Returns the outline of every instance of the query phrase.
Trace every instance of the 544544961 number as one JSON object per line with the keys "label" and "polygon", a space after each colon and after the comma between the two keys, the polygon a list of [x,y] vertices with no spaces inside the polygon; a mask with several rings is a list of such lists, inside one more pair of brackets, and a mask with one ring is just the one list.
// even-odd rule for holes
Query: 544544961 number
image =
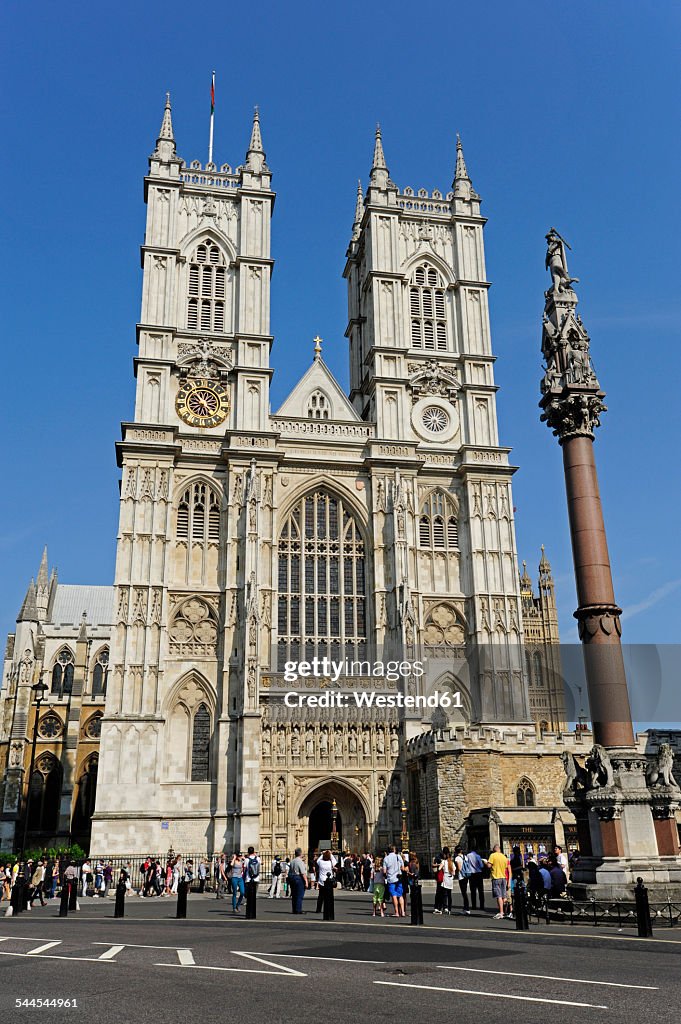
{"label": "544544961 number", "polygon": [[77,998],[15,998],[15,1008],[37,1008],[41,1009],[54,1008],[78,1008]]}

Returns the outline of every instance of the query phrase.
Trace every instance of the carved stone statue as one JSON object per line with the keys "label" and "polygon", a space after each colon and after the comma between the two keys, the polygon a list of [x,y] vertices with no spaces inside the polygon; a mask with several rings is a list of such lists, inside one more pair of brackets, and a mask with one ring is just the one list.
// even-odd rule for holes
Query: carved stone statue
{"label": "carved stone statue", "polygon": [[609,756],[605,747],[600,744],[594,744],[591,750],[590,754],[585,763],[585,767],[588,773],[589,788],[593,789],[608,788],[614,786],[614,778],[612,765]]}
{"label": "carved stone statue", "polygon": [[314,756],[314,734],[312,729],[308,729],[306,733],[305,747],[306,749],[306,756],[308,760],[312,760]]}
{"label": "carved stone statue", "polygon": [[570,247],[554,228],[550,228],[549,232],[546,236],[547,246],[547,251],[545,264],[552,277],[554,291],[558,293],[570,290],[571,283],[578,283],[578,279],[569,277],[567,266],[566,248]]}
{"label": "carved stone statue", "polygon": [[357,736],[354,728],[350,729],[348,737],[348,750],[350,755],[357,755]]}
{"label": "carved stone statue", "polygon": [[385,755],[385,739],[383,727],[379,727],[377,731],[376,738],[376,746],[377,754],[381,757]]}
{"label": "carved stone statue", "polygon": [[328,754],[329,739],[327,729],[323,728],[320,733],[319,741],[320,753],[321,757],[326,757]]}
{"label": "carved stone statue", "polygon": [[285,755],[286,749],[286,743],[285,730],[283,727],[279,727],[277,735],[277,746],[278,754],[282,756]]}
{"label": "carved stone statue", "polygon": [[269,758],[271,754],[271,736],[270,729],[268,728],[263,731],[262,742],[262,749],[263,757]]}
{"label": "carved stone statue", "polygon": [[291,737],[291,752],[293,756],[299,756],[300,752],[300,739],[299,732],[297,727],[295,727],[292,732]]}
{"label": "carved stone statue", "polygon": [[588,781],[588,775],[586,770],[577,761],[575,757],[571,752],[563,751],[561,758],[567,777],[566,782],[564,787],[564,791],[575,791],[577,787],[586,788]]}
{"label": "carved stone statue", "polygon": [[18,742],[13,742],[10,747],[9,764],[10,767],[18,767],[22,765],[23,745]]}
{"label": "carved stone statue", "polygon": [[269,778],[266,777],[263,783],[262,792],[262,805],[264,810],[269,810],[271,803],[271,784]]}
{"label": "carved stone statue", "polygon": [[363,754],[367,759],[370,755],[370,732],[368,728],[363,729]]}
{"label": "carved stone statue", "polygon": [[276,801],[277,807],[277,822],[279,826],[284,825],[286,796],[285,785],[283,778],[279,778],[277,785]]}
{"label": "carved stone statue", "polygon": [[390,751],[392,757],[397,758],[399,754],[399,741],[396,729],[392,729],[390,739]]}
{"label": "carved stone statue", "polygon": [[672,772],[674,759],[674,753],[671,745],[666,742],[660,745],[655,764],[649,768],[647,775],[647,782],[649,786],[662,786],[672,788],[679,788],[675,780]]}

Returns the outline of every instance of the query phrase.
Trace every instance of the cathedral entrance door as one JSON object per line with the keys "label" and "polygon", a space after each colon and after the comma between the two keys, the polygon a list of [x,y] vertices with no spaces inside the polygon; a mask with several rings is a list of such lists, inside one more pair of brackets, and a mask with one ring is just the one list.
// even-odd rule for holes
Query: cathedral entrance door
{"label": "cathedral entrance door", "polygon": [[[312,864],[314,851],[320,849],[320,844],[330,844],[331,839],[333,818],[331,800],[321,800],[313,809],[309,819],[308,834],[308,863]],[[336,830],[338,834],[338,848],[343,849],[342,815],[337,811],[336,818]]]}

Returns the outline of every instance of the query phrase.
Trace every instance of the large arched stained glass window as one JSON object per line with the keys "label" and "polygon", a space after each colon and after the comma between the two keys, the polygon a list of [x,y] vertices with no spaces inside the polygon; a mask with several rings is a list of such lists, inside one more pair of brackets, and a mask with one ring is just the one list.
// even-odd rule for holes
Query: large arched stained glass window
{"label": "large arched stained glass window", "polygon": [[354,517],[341,499],[321,489],[301,499],[288,516],[279,537],[278,600],[278,665],[281,670],[285,662],[328,656],[336,660],[361,658],[365,655],[366,639],[365,552],[361,535]]}

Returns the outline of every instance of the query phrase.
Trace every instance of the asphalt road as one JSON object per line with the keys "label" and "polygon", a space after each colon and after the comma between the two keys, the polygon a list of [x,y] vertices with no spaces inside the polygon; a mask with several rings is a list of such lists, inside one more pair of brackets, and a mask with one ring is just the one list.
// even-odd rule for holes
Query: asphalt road
{"label": "asphalt road", "polygon": [[[287,901],[258,900],[258,919],[252,923],[232,914],[231,904],[208,895],[190,897],[187,920],[175,919],[175,900],[128,898],[124,920],[113,919],[113,900],[80,900],[81,911],[60,920],[57,901],[12,918],[0,917],[0,1023],[23,1020],[117,1022],[197,1022],[234,1020],[242,1024],[315,1024],[327,1020],[451,1022],[452,1016],[507,1024],[511,1018],[530,1024],[548,1021],[677,1022],[681,1003],[681,929],[659,929],[652,940],[639,940],[633,929],[533,925],[531,932],[516,932],[513,921],[494,922],[489,915],[440,917],[426,914],[426,926],[417,928],[402,920],[370,918],[370,897],[353,893],[337,893],[335,922],[323,922],[314,914],[315,897],[306,896],[306,915],[293,918]],[[15,999],[72,999],[76,1007],[15,1007]]]}

